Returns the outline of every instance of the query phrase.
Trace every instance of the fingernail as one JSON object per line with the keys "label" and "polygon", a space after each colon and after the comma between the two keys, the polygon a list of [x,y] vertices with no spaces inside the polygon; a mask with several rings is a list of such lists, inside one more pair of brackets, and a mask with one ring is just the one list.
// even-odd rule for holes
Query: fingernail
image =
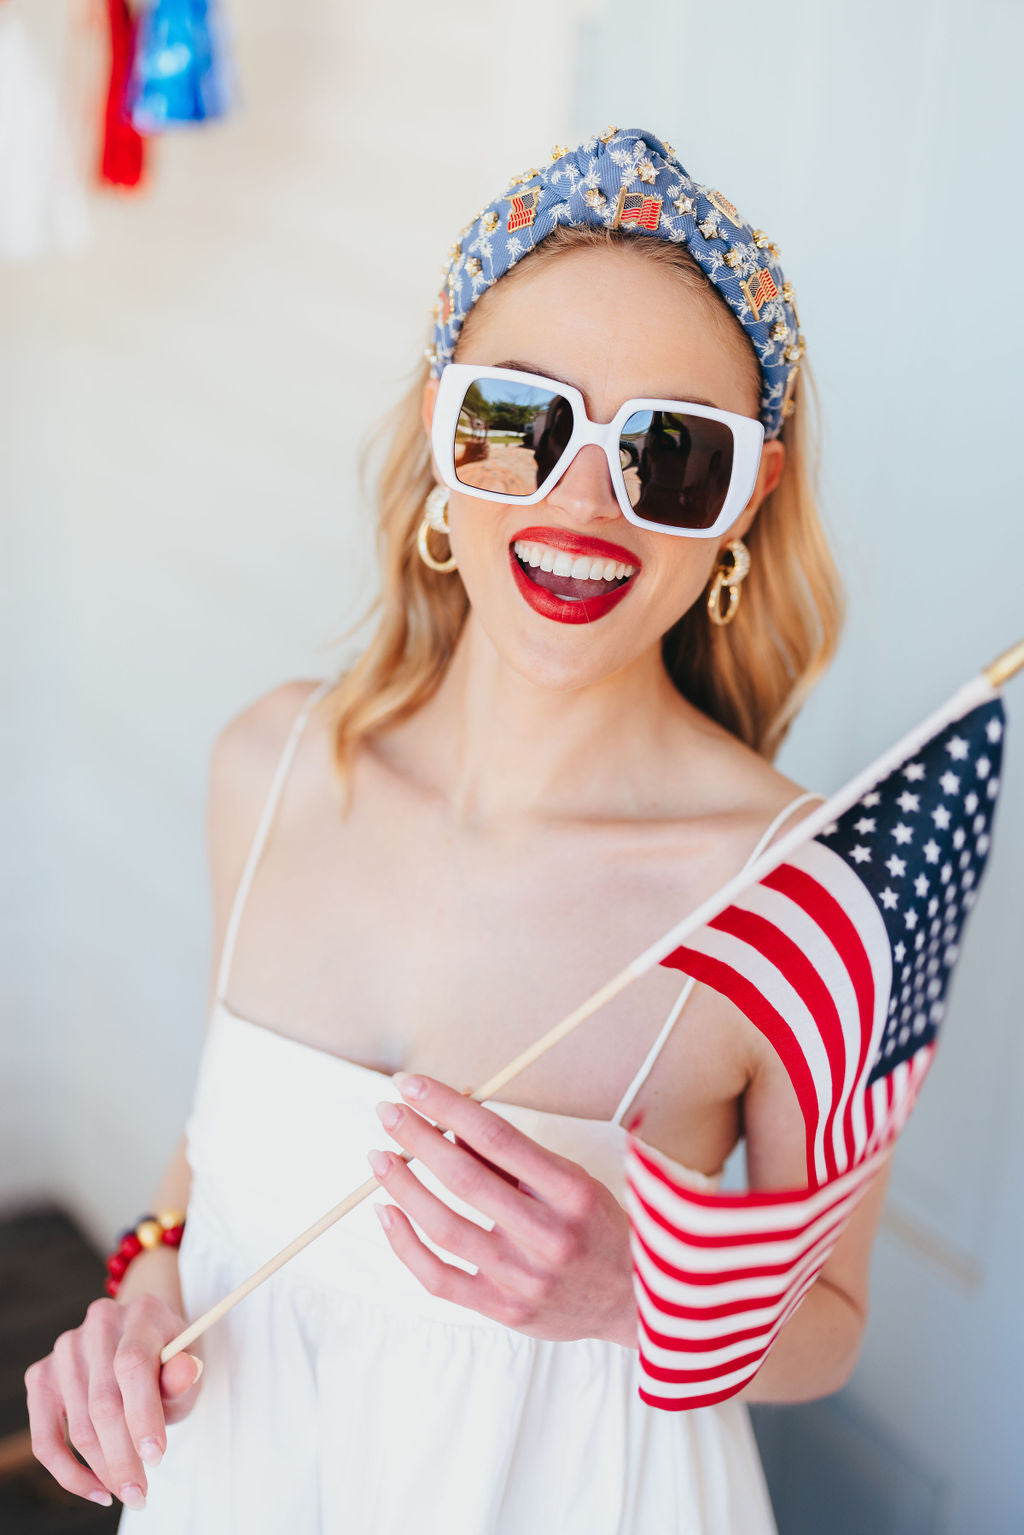
{"label": "fingernail", "polygon": [[399,1122],[401,1115],[399,1108],[392,1103],[386,1101],[377,1104],[376,1109],[377,1115],[385,1128],[391,1129]]}
{"label": "fingernail", "polygon": [[387,1153],[377,1150],[370,1150],[366,1155],[375,1175],[379,1178],[385,1177],[390,1169],[391,1160]]}
{"label": "fingernail", "polygon": [[111,1506],[113,1500],[110,1492],[103,1492],[96,1490],[88,1495],[90,1500],[103,1506]]}
{"label": "fingernail", "polygon": [[141,1442],[139,1450],[140,1456],[145,1463],[153,1465],[159,1464],[164,1452],[157,1440],[152,1437],[146,1437]]}
{"label": "fingernail", "polygon": [[422,1078],[400,1071],[393,1074],[392,1080],[404,1097],[418,1098],[424,1096],[427,1090],[427,1084]]}
{"label": "fingernail", "polygon": [[191,1383],[192,1386],[198,1381],[202,1373],[204,1366],[203,1360],[196,1356],[187,1353],[187,1356],[196,1366],[195,1374]]}
{"label": "fingernail", "polygon": [[119,1490],[119,1495],[124,1505],[135,1510],[145,1508],[145,1497],[140,1486],[136,1484],[130,1483],[122,1486]]}
{"label": "fingernail", "polygon": [[382,1226],[386,1230],[390,1229],[393,1218],[390,1209],[386,1206],[376,1202],[373,1207]]}

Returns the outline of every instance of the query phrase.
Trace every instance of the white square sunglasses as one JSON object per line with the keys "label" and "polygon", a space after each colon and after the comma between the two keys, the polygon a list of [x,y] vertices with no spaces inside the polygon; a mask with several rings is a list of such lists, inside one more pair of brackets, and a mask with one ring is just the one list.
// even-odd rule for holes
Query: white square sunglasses
{"label": "white square sunglasses", "polygon": [[586,413],[582,392],[569,384],[517,369],[450,363],[442,369],[432,421],[431,441],[437,469],[445,485],[461,494],[502,503],[532,505],[546,497],[584,445],[594,444],[604,449],[617,502],[627,520],[639,527],[686,537],[717,538],[734,523],[747,504],[755,486],[764,438],[764,425],[750,417],[691,402],[650,398],[627,399],[609,424],[594,423]]}

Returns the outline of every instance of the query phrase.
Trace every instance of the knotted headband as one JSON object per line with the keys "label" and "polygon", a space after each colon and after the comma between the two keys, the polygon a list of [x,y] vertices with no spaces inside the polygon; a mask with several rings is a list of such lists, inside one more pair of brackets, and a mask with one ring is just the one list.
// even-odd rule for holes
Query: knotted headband
{"label": "knotted headband", "polygon": [[778,248],[761,229],[752,228],[723,194],[691,179],[670,145],[644,130],[608,128],[570,150],[557,145],[547,166],[520,174],[462,230],[445,263],[445,283],[434,309],[433,346],[426,351],[435,377],[453,357],[456,340],[470,308],[482,294],[559,224],[628,230],[685,244],[741,323],[754,348],[761,369],[762,392],[759,416],[768,439],[776,436],[794,407],[793,390],[805,343],[799,328],[794,291],[778,265]]}

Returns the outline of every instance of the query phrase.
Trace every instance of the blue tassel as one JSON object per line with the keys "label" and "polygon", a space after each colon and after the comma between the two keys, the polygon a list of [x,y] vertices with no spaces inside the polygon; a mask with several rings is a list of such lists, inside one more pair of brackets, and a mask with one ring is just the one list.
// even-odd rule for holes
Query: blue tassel
{"label": "blue tassel", "polygon": [[129,89],[131,122],[140,133],[155,134],[176,123],[198,122],[222,116],[230,108],[230,86],[222,27],[216,12],[215,0],[157,0],[140,18],[133,71]]}

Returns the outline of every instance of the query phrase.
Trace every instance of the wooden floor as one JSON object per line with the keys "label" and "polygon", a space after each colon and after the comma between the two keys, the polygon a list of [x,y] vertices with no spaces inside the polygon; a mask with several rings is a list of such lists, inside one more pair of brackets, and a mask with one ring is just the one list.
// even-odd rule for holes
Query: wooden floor
{"label": "wooden floor", "polygon": [[108,1535],[115,1530],[123,1508],[116,1496],[108,1509],[65,1491],[33,1456],[29,1439],[24,1373],[30,1363],[49,1354],[58,1334],[81,1323],[90,1300],[104,1294],[105,1263],[65,1213],[55,1208],[24,1210],[0,1220],[0,1530],[5,1535],[59,1535],[68,1531]]}

